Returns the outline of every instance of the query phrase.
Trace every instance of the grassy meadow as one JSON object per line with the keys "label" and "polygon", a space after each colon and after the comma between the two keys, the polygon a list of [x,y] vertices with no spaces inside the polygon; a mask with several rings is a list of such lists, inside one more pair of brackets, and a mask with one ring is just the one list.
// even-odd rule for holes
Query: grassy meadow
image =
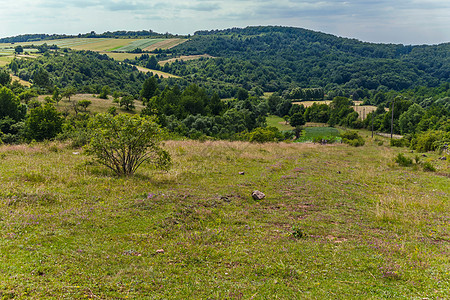
{"label": "grassy meadow", "polygon": [[[173,167],[169,172],[156,171],[147,163],[132,177],[119,178],[87,157],[81,149],[72,149],[66,144],[51,142],[26,145],[0,146],[0,296],[5,299],[240,299],[443,299],[450,297],[450,203],[449,161],[438,160],[438,154],[429,153],[420,160],[432,162],[437,172],[425,172],[418,166],[406,168],[397,166],[392,159],[400,152],[409,157],[416,155],[404,149],[386,147],[388,139],[370,140],[368,132],[361,132],[366,138],[366,146],[355,148],[343,144],[329,145],[286,143],[253,144],[242,142],[167,141],[165,147],[173,157]],[[254,189],[266,193],[266,198],[260,201],[253,200],[251,194]]]}
{"label": "grassy meadow", "polygon": [[[120,107],[118,103],[113,103],[113,96],[108,96],[108,99],[100,99],[97,95],[89,94],[78,94],[71,96],[70,101],[66,98],[62,99],[59,103],[55,104],[55,106],[59,112],[63,113],[72,114],[76,114],[72,104],[82,100],[87,100],[91,101],[91,105],[87,106],[87,111],[93,114],[98,113],[106,113],[110,107],[116,107],[119,112],[127,112],[122,108]],[[144,106],[141,101],[134,100],[135,110],[130,113],[140,113]],[[44,103],[46,97],[50,97],[53,95],[40,95],[37,100]],[[79,112],[84,112],[82,108],[78,108]]]}

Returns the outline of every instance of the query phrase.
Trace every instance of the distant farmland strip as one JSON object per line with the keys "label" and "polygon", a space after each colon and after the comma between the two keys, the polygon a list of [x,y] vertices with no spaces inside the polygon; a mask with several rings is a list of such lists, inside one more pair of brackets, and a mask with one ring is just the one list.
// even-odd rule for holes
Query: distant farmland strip
{"label": "distant farmland strip", "polygon": [[213,58],[212,56],[205,54],[201,55],[198,55],[182,56],[158,62],[161,66],[165,64],[166,63],[171,63],[177,60],[182,61],[186,61],[199,59],[203,57],[206,58]]}
{"label": "distant farmland strip", "polygon": [[149,46],[142,50],[149,51],[153,51],[157,49],[169,49],[174,47],[188,40],[185,39],[167,39],[154,44]]}
{"label": "distant farmland strip", "polygon": [[152,45],[166,40],[164,39],[138,39],[140,40],[136,40],[131,43],[127,45],[114,50],[114,51],[123,52],[131,51],[137,48],[144,49]]}

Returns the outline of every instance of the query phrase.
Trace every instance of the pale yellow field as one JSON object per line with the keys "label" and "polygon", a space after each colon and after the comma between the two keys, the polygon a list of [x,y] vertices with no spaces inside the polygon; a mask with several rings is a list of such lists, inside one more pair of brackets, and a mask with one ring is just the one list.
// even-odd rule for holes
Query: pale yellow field
{"label": "pale yellow field", "polygon": [[202,57],[213,58],[212,56],[205,54],[201,55],[196,55],[186,56],[182,56],[175,58],[168,59],[168,60],[161,61],[158,63],[162,66],[166,63],[171,63],[177,60],[187,61],[190,60],[194,60],[198,59]]}
{"label": "pale yellow field", "polygon": [[164,41],[159,42],[143,49],[143,50],[148,51],[153,51],[157,49],[169,49],[174,47],[188,40],[184,39],[178,39],[174,38],[176,39],[168,39]]}
{"label": "pale yellow field", "polygon": [[144,73],[153,72],[151,73],[156,74],[160,77],[167,78],[179,78],[181,77],[177,76],[164,72],[155,70],[153,70],[146,68],[138,66],[136,66],[139,71]]}
{"label": "pale yellow field", "polygon": [[83,44],[75,46],[69,47],[76,50],[81,50],[102,51],[111,51],[118,48],[125,46],[137,40],[138,39],[102,39],[102,40],[92,43]]}
{"label": "pale yellow field", "polygon": [[356,105],[358,106],[353,106],[353,109],[358,113],[362,120],[366,119],[367,115],[372,112],[376,111],[377,107],[375,106],[365,105],[367,106],[360,106]]}
{"label": "pale yellow field", "polygon": [[[86,110],[92,113],[105,113],[110,107],[115,106],[119,110],[123,110],[119,106],[119,104],[112,102],[112,96],[107,97],[110,99],[102,99],[98,98],[91,94],[77,94],[69,98],[71,99],[70,103],[67,98],[63,98],[56,106],[59,111],[65,113],[74,114],[75,112],[73,108],[73,103],[76,103],[76,101],[85,100],[89,100],[93,103]],[[132,113],[139,113],[144,107],[141,101],[134,100],[134,103],[136,108]],[[40,95],[38,98],[39,101],[44,102],[44,98],[48,96],[51,97],[51,95]],[[79,112],[82,112],[81,108]]]}
{"label": "pale yellow field", "polygon": [[320,104],[325,104],[329,105],[331,102],[332,101],[325,100],[323,101],[307,101],[297,102],[293,102],[293,104],[296,104],[305,106],[307,108],[311,106],[315,103]]}
{"label": "pale yellow field", "polygon": [[25,81],[14,75],[11,75],[12,81],[17,81],[24,86],[30,87],[32,85],[31,82]]}
{"label": "pale yellow field", "polygon": [[100,53],[105,54],[106,54],[110,57],[118,61],[122,61],[126,59],[133,60],[134,60],[135,57],[139,57],[143,55],[143,54],[128,53],[120,52],[110,52],[100,51]]}
{"label": "pale yellow field", "polygon": [[[360,101],[355,101],[353,102],[357,105],[352,106],[352,107],[359,115],[362,120],[366,118],[368,114],[376,110],[377,108],[378,107],[369,105],[363,106],[359,106],[364,102]],[[293,102],[293,104],[303,105],[307,108],[313,105],[313,103],[324,104],[330,105],[331,101],[326,100],[324,101],[311,101]]]}

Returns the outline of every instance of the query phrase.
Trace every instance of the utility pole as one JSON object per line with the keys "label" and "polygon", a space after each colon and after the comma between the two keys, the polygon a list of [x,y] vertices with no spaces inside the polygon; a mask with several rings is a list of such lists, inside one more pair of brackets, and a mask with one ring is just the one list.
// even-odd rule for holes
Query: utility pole
{"label": "utility pole", "polygon": [[394,114],[394,109],[395,97],[392,102],[392,112],[391,116],[392,114],[391,121],[391,141],[393,138],[393,130]]}
{"label": "utility pole", "polygon": [[372,114],[372,123],[371,121],[372,125],[371,123],[372,131],[372,139],[374,135],[374,117],[375,111],[373,111]]}

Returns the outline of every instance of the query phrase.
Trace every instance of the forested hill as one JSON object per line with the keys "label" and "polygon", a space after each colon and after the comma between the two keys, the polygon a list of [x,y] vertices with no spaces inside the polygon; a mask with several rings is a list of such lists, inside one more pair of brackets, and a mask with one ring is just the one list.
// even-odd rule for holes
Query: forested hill
{"label": "forested hill", "polygon": [[234,28],[225,30],[203,31],[196,32],[189,41],[171,50],[180,55],[208,54],[220,59],[205,59],[199,62],[178,62],[171,65],[171,70],[174,74],[191,77],[197,81],[211,81],[223,84],[241,84],[246,88],[259,87],[266,91],[281,91],[298,86],[305,87],[323,87],[327,91],[342,90],[368,89],[372,90],[381,88],[399,90],[420,86],[433,87],[450,80],[450,44],[412,46],[395,44],[374,44],[298,28],[265,26],[261,27]]}
{"label": "forested hill", "polygon": [[9,37],[0,38],[0,43],[10,43],[31,42],[52,40],[57,39],[74,38],[78,37],[79,38],[163,38],[167,38],[178,37],[180,36],[167,33],[162,34],[155,32],[151,30],[142,30],[140,31],[116,31],[112,32],[108,31],[103,33],[97,33],[93,31],[87,33],[75,35],[57,34],[27,34]]}

